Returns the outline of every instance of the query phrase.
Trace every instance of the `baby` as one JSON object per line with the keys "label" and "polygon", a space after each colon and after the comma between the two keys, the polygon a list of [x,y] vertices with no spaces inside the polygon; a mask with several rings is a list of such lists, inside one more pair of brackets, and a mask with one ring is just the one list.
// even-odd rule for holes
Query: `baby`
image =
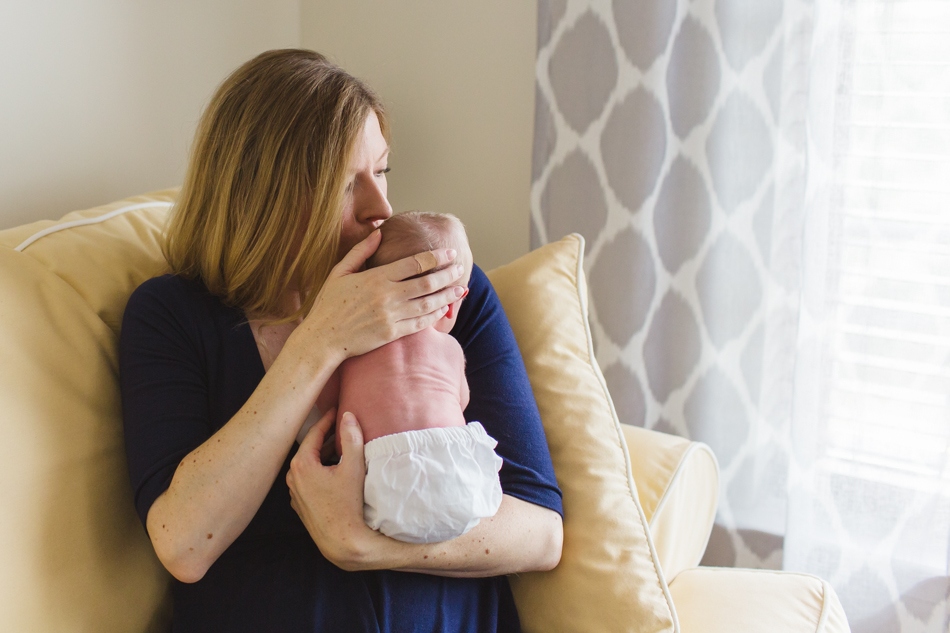
{"label": "baby", "polygon": [[[365,441],[364,455],[367,469],[364,487],[364,519],[369,526],[393,538],[412,543],[428,543],[452,539],[472,529],[481,518],[495,515],[503,496],[497,475],[503,460],[493,451],[497,444],[477,421],[466,424],[463,412],[469,401],[463,350],[451,334],[464,293],[434,325],[343,363],[316,402],[320,412],[338,406],[338,425],[344,411],[352,412],[359,421]],[[413,212],[393,216],[381,225],[382,239],[377,251],[367,262],[367,268],[383,265],[418,253],[440,248],[454,248],[458,254],[452,265],[463,264],[466,270],[458,285],[466,287],[472,273],[472,255],[462,223],[453,215]],[[337,454],[341,454],[340,439],[337,434]]]}

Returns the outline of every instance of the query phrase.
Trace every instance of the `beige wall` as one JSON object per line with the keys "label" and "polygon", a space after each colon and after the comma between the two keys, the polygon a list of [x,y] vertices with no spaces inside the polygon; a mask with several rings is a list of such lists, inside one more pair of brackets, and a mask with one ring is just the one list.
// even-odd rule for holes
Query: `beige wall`
{"label": "beige wall", "polygon": [[300,0],[43,0],[2,0],[0,8],[0,229],[35,220],[59,217],[67,211],[181,183],[188,148],[198,116],[210,94],[227,73],[257,53],[268,48],[300,45]]}
{"label": "beige wall", "polygon": [[389,109],[393,125],[393,149],[390,179],[390,199],[396,211],[413,209],[454,212],[467,225],[477,264],[487,269],[511,260],[528,251],[531,149],[534,105],[534,65],[536,34],[536,3],[515,0],[480,0],[465,2],[426,0],[391,2],[363,0],[302,0],[301,36],[303,45],[329,55],[350,72],[368,81],[381,95]]}
{"label": "beige wall", "polygon": [[419,209],[455,212],[467,224],[478,263],[487,269],[511,260],[528,250],[528,232],[536,7],[534,2],[483,0],[472,2],[333,0],[159,0],[148,2],[116,0],[2,0],[0,10],[0,229],[61,214],[133,194],[180,184],[195,123],[211,92],[227,73],[257,53],[268,48],[302,45],[324,52],[378,89],[391,111],[394,134],[390,197],[396,210]]}

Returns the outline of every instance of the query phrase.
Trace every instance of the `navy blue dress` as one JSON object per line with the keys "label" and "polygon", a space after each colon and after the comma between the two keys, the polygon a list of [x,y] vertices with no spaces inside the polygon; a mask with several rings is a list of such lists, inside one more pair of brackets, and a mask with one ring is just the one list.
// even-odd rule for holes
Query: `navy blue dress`
{"label": "navy blue dress", "polygon": [[[342,631],[383,633],[442,632],[515,632],[521,630],[507,578],[458,579],[395,571],[345,572],[324,559],[292,508],[285,478],[296,444],[262,505],[244,532],[195,584],[174,582],[174,630],[181,633]],[[239,310],[228,308],[196,282],[170,275],[147,280],[134,292],[126,307],[120,341],[120,376],[127,456],[135,505],[144,526],[151,503],[169,486],[178,463],[235,415],[261,381],[265,372],[250,328]],[[505,460],[499,476],[504,493],[562,513],[561,500],[538,411],[514,337],[499,301],[485,274],[476,266],[453,333],[465,351],[471,401],[464,414],[469,421],[478,420],[499,443],[496,451]]]}

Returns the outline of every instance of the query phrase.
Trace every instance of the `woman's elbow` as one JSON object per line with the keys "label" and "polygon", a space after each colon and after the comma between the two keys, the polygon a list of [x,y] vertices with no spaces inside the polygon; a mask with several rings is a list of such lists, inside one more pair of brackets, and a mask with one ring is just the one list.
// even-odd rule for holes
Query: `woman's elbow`
{"label": "woman's elbow", "polygon": [[165,567],[175,579],[183,583],[190,584],[200,581],[204,576],[208,569],[208,567],[196,564],[192,561],[178,561],[166,563],[162,561]]}
{"label": "woman's elbow", "polygon": [[537,571],[549,571],[554,569],[559,563],[562,554],[563,538],[563,525],[560,515],[554,513],[555,520],[551,521],[545,535],[546,538],[539,540],[543,543],[537,563]]}
{"label": "woman's elbow", "polygon": [[153,548],[159,561],[172,576],[181,582],[191,584],[202,579],[216,558],[209,558],[210,552],[202,548],[205,543],[196,543],[165,510],[161,503],[163,495],[150,508],[146,520],[146,529]]}
{"label": "woman's elbow", "polygon": [[[200,552],[196,552],[194,547],[189,547],[183,539],[177,538],[170,531],[156,530],[152,522],[148,521],[148,530],[151,543],[159,561],[171,575],[181,582],[190,584],[198,581],[203,578],[210,566],[210,562],[205,561]],[[158,538],[156,534],[162,534]]]}
{"label": "woman's elbow", "polygon": [[197,582],[203,578],[210,566],[203,561],[200,557],[195,555],[193,550],[189,551],[182,547],[175,547],[171,542],[159,543],[153,537],[152,545],[160,562],[171,575],[178,581],[189,584]]}

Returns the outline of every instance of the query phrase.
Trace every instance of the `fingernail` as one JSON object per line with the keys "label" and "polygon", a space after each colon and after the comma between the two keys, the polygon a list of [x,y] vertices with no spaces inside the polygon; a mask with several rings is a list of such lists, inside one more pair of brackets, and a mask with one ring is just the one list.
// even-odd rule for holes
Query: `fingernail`
{"label": "fingernail", "polygon": [[459,286],[455,286],[454,288],[454,292],[456,297],[461,297],[464,293],[465,292],[463,288]]}
{"label": "fingernail", "polygon": [[446,252],[447,257],[451,260],[454,260],[456,256],[456,250],[452,249],[447,249]]}
{"label": "fingernail", "polygon": [[464,267],[461,265],[457,265],[456,268],[456,272],[459,277],[461,277],[464,273]]}
{"label": "fingernail", "polygon": [[350,412],[345,412],[342,417],[342,424],[349,425],[355,425],[356,423],[355,416]]}

